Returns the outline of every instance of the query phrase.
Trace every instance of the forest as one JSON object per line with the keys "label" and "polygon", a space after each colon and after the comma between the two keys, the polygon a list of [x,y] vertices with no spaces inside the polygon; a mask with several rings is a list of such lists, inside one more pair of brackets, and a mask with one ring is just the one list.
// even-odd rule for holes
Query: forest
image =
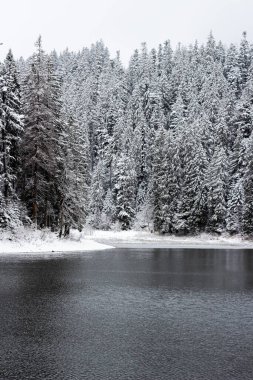
{"label": "forest", "polygon": [[102,40],[78,52],[72,52],[67,49],[59,54],[54,51],[48,55],[43,49],[41,37],[36,42],[34,55],[27,59],[14,59],[11,50],[0,66],[0,229],[13,229],[18,225],[33,226],[39,229],[48,228],[62,236],[68,235],[70,228],[82,229],[86,224],[97,229],[147,229],[160,233],[185,235],[203,232],[238,234],[253,237],[253,49],[244,31],[239,45],[225,46],[210,34],[204,46],[196,43],[186,47],[180,44],[173,50],[168,40],[150,51],[144,42],[140,49],[133,52],[128,67],[122,65],[119,51],[113,59]]}

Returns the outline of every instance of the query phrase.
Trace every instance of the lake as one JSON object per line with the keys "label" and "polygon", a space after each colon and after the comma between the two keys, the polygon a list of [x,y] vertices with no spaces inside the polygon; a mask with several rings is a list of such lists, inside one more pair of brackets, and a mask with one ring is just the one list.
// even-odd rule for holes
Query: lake
{"label": "lake", "polygon": [[51,256],[14,257],[0,256],[0,380],[52,379],[63,380],[99,379],[104,380],[149,380],[248,379],[253,380],[253,250],[175,249],[123,249],[118,249],[55,257]]}

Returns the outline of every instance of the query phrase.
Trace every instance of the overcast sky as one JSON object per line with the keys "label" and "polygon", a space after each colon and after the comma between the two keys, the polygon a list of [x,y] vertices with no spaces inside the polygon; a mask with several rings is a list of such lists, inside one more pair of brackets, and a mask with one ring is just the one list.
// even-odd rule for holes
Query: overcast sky
{"label": "overcast sky", "polygon": [[58,52],[68,48],[76,51],[100,39],[104,41],[113,55],[120,50],[123,63],[127,63],[134,49],[139,47],[141,42],[146,41],[149,48],[155,47],[166,39],[170,39],[174,47],[179,42],[186,44],[193,43],[196,39],[204,43],[211,29],[217,40],[221,40],[227,44],[231,42],[239,43],[243,30],[248,31],[248,39],[253,42],[253,0],[0,0],[0,40],[4,45],[0,46],[0,60],[6,55],[8,49],[11,48],[16,58],[22,55],[27,58],[34,50],[34,43],[40,33],[42,37],[43,45],[46,51],[50,51],[55,48]]}

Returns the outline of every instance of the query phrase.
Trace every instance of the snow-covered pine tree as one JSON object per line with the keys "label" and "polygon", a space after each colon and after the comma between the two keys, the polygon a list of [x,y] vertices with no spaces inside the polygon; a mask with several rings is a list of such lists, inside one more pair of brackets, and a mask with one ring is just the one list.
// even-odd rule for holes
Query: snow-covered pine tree
{"label": "snow-covered pine tree", "polygon": [[177,211],[177,203],[179,195],[179,165],[178,148],[173,139],[174,136],[172,131],[166,132],[161,126],[156,133],[155,145],[154,149],[153,168],[152,175],[150,180],[152,184],[152,192],[151,199],[153,202],[154,229],[159,232],[166,233],[170,233],[175,232],[175,215]]}
{"label": "snow-covered pine tree", "polygon": [[238,63],[238,52],[236,46],[233,44],[231,44],[226,53],[227,53],[226,56],[223,69],[224,71],[224,75],[227,80],[229,85],[234,91],[237,96],[239,96],[240,88],[240,69]]}
{"label": "snow-covered pine tree", "polygon": [[230,181],[230,185],[229,189],[227,206],[226,225],[226,229],[231,235],[242,232],[242,217],[243,195],[243,183],[242,178],[240,178],[236,181],[232,176],[232,180]]}
{"label": "snow-covered pine tree", "polygon": [[1,163],[2,168],[0,171],[0,181],[3,194],[6,199],[15,192],[16,183],[20,168],[20,152],[19,148],[21,135],[23,130],[23,124],[21,111],[20,94],[20,88],[17,76],[16,65],[11,51],[9,51],[2,67],[2,70],[0,86],[1,104],[0,111],[1,135],[1,143],[0,147]]}
{"label": "snow-covered pine tree", "polygon": [[135,216],[136,208],[136,194],[137,188],[136,173],[134,167],[134,160],[123,152],[122,152],[117,159],[114,176],[114,184],[113,193],[115,200],[116,214],[115,212],[116,219],[120,224],[122,230],[126,230],[131,228]]}
{"label": "snow-covered pine tree", "polygon": [[168,173],[167,161],[169,153],[167,142],[168,142],[165,129],[161,126],[156,132],[154,144],[153,155],[152,170],[151,181],[153,186],[152,191],[153,217],[155,231],[164,233],[167,232],[171,232],[171,224],[170,215],[167,209],[169,205],[168,198],[168,189],[167,187],[168,183],[167,179]]}
{"label": "snow-covered pine tree", "polygon": [[89,212],[88,223],[93,227],[98,229],[101,225],[101,218],[104,205],[104,201],[106,194],[106,185],[105,187],[106,179],[106,168],[103,161],[99,160],[95,169],[92,174],[89,198],[89,209],[88,207]]}
{"label": "snow-covered pine tree", "polygon": [[213,157],[211,161],[208,169],[206,181],[206,185],[208,190],[207,197],[207,202],[208,216],[207,227],[208,231],[217,233],[221,233],[225,231],[225,221],[227,210],[227,188],[228,184],[227,171],[227,157],[224,148],[218,146],[215,150]]}
{"label": "snow-covered pine tree", "polygon": [[177,211],[174,217],[174,228],[177,233],[181,234],[196,233],[204,229],[206,221],[206,199],[204,179],[207,163],[207,157],[201,141],[199,123],[197,120],[192,127],[188,126],[185,132],[181,131],[177,141],[178,147],[179,164],[178,168],[179,186],[179,193],[177,199]]}
{"label": "snow-covered pine tree", "polygon": [[239,82],[241,91],[242,91],[248,79],[248,73],[252,58],[251,56],[250,47],[247,38],[247,33],[244,31],[243,33],[239,51],[238,62],[238,64],[240,72],[240,78]]}
{"label": "snow-covered pine tree", "polygon": [[90,179],[90,167],[89,144],[87,131],[81,129],[79,124],[74,119],[70,117],[66,123],[64,133],[62,136],[62,150],[65,156],[64,161],[63,170],[59,179],[58,191],[60,191],[60,197],[59,234],[60,236],[68,234],[70,227],[81,230],[84,225],[88,214],[88,210]]}
{"label": "snow-covered pine tree", "polygon": [[247,142],[247,145],[245,161],[246,165],[244,174],[242,182],[243,194],[242,201],[243,199],[242,206],[242,233],[247,236],[253,237],[253,135],[252,133]]}
{"label": "snow-covered pine tree", "polygon": [[175,131],[179,128],[183,128],[182,127],[185,123],[185,114],[186,108],[183,100],[181,94],[178,94],[176,101],[173,105],[171,110],[170,117],[170,122],[169,127],[170,129]]}
{"label": "snow-covered pine tree", "polygon": [[100,219],[100,228],[109,230],[113,224],[115,220],[116,208],[114,202],[112,191],[110,188],[108,189],[103,202],[103,207]]}
{"label": "snow-covered pine tree", "polygon": [[21,208],[16,191],[18,177],[20,173],[20,141],[23,129],[23,125],[22,118],[20,100],[20,89],[15,62],[11,51],[9,51],[3,65],[0,66],[0,227],[14,227],[21,222]]}
{"label": "snow-covered pine tree", "polygon": [[112,190],[115,206],[115,219],[120,225],[123,230],[130,229],[133,223],[136,212],[136,207],[137,185],[138,187],[136,168],[133,147],[132,145],[134,132],[131,124],[126,123],[121,138],[121,149],[115,156],[113,166]]}
{"label": "snow-covered pine tree", "polygon": [[23,178],[23,198],[29,210],[29,215],[36,226],[43,227],[53,227],[58,224],[59,216],[59,181],[63,167],[60,141],[60,137],[62,130],[60,116],[60,105],[57,80],[51,66],[49,59],[42,49],[41,40],[40,36],[36,43],[37,49],[32,58],[30,64],[30,69],[23,85],[23,108],[25,116],[24,122],[25,126],[22,144]]}
{"label": "snow-covered pine tree", "polygon": [[242,222],[242,216],[243,194],[243,179],[247,163],[246,162],[246,156],[247,144],[248,138],[243,138],[243,130],[238,127],[236,133],[237,133],[232,149],[229,153],[228,160],[228,177],[229,175],[228,190],[227,215],[226,220],[227,231],[232,234],[241,232]]}

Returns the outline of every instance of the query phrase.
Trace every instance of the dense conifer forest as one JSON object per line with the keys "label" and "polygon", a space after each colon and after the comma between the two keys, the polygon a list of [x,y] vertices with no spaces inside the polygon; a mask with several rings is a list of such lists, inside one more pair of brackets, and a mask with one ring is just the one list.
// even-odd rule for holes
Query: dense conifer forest
{"label": "dense conifer forest", "polygon": [[112,59],[102,40],[76,53],[67,50],[58,55],[55,51],[46,55],[39,37],[33,56],[26,60],[21,58],[17,62],[10,51],[0,66],[0,229],[13,228],[18,224],[33,225],[38,228],[49,228],[63,236],[68,234],[70,228],[82,229],[86,224],[99,229],[119,228],[123,229],[146,228],[160,233],[193,234],[203,232],[253,235],[253,47],[248,41],[244,32],[240,45],[225,46],[210,34],[205,45],[194,44],[187,47],[179,45],[173,51],[168,41],[149,51],[145,43],[133,53],[127,68],[123,68],[119,53]]}

